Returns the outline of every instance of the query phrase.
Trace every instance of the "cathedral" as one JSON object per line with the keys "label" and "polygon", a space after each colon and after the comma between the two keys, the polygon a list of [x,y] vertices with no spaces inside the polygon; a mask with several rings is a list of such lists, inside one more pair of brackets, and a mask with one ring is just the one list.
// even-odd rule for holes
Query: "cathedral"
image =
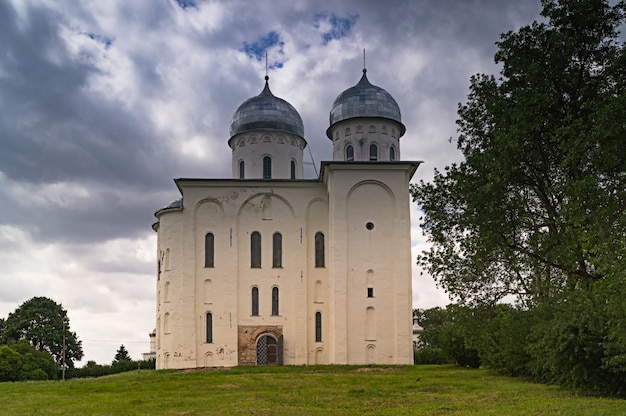
{"label": "cathedral", "polygon": [[182,197],[156,212],[158,271],[157,281],[156,342],[157,369],[179,369],[221,366],[258,365],[366,364],[413,364],[411,245],[409,182],[421,162],[401,160],[400,139],[406,131],[398,104],[387,91],[370,83],[364,70],[360,82],[338,95],[331,108],[327,136],[333,148],[333,161],[322,161],[317,179],[303,179],[303,152],[307,145],[301,116],[291,104],[271,93],[267,75],[262,93],[243,102],[232,116],[228,144],[232,151],[232,179],[181,178],[174,180]]}

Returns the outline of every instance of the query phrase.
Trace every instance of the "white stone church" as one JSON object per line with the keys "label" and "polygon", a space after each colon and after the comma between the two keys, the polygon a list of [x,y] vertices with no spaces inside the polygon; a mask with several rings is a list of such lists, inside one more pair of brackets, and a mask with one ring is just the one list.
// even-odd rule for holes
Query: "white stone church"
{"label": "white stone church", "polygon": [[229,145],[232,150],[232,179],[183,178],[174,180],[183,198],[157,211],[154,229],[158,235],[158,258],[156,350],[157,369],[249,365],[371,364],[412,364],[412,297],[409,182],[420,162],[401,160],[400,139],[405,132],[398,104],[387,91],[369,83],[364,69],[360,82],[338,95],[330,111],[330,124],[326,133],[333,147],[333,161],[322,162],[318,179],[303,179],[303,152],[307,144],[300,115],[288,102],[271,94],[267,79],[262,93],[245,101],[235,112],[230,125]]}

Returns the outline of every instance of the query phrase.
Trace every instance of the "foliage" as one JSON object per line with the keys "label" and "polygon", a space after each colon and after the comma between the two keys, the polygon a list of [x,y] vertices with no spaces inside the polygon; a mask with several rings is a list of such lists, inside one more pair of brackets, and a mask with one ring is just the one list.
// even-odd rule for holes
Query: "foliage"
{"label": "foliage", "polygon": [[131,361],[131,358],[128,352],[123,344],[122,344],[119,349],[118,349],[114,358],[113,364],[120,361]]}
{"label": "foliage", "polygon": [[42,297],[35,297],[21,304],[14,312],[9,314],[5,322],[5,329],[2,335],[2,344],[11,341],[27,340],[36,350],[49,352],[60,366],[63,360],[63,345],[65,336],[65,363],[69,368],[73,367],[73,361],[81,359],[83,355],[82,346],[75,333],[70,331],[69,319],[66,310],[59,304],[48,298]]}
{"label": "foliage", "polygon": [[114,361],[112,365],[104,365],[98,364],[94,361],[88,361],[83,367],[70,369],[66,374],[66,378],[82,378],[101,377],[140,369],[141,370],[154,370],[156,367],[156,361],[154,358],[149,360],[142,360],[136,361],[126,360]]}
{"label": "foliage", "polygon": [[[414,313],[424,330],[420,336],[420,347],[424,349],[440,349],[446,358],[444,362],[453,362],[461,366],[475,368],[480,367],[480,359],[477,351],[471,344],[476,335],[476,322],[472,317],[473,311],[468,308],[455,305],[448,305],[445,309],[439,307],[423,310],[417,309]],[[431,352],[427,351],[423,355],[415,359],[424,360],[430,357]],[[441,364],[441,362],[427,362],[431,364]]]}
{"label": "foliage", "polygon": [[544,1],[543,15],[549,23],[536,23],[503,35],[495,60],[504,66],[499,81],[492,76],[479,75],[472,77],[468,102],[459,107],[459,131],[458,146],[465,158],[464,162],[447,167],[444,173],[436,172],[433,183],[422,183],[412,188],[413,197],[424,209],[423,228],[433,245],[418,261],[453,295],[463,302],[480,301],[494,302],[507,295],[517,295],[521,301],[532,304],[567,288],[584,287],[597,280],[618,275],[625,269],[626,212],[623,208],[626,200],[626,148],[623,144],[626,128],[622,121],[626,112],[626,75],[624,46],[616,43],[616,28],[624,19],[623,1],[611,8],[604,0],[566,1]]}
{"label": "foliage", "polygon": [[56,380],[58,368],[52,356],[48,352],[35,350],[27,341],[24,340],[11,345],[0,345],[0,381],[50,380]]}
{"label": "foliage", "polygon": [[532,358],[527,350],[529,343],[529,337],[537,323],[536,315],[530,311],[518,309],[506,304],[500,304],[482,312],[481,319],[482,328],[474,343],[479,353],[482,363],[502,374],[520,377],[531,377],[533,373],[529,369]]}
{"label": "foliage", "polygon": [[[432,245],[417,261],[459,303],[474,306],[494,315],[487,316],[489,324],[463,343],[477,349],[485,363],[507,374],[529,375],[550,383],[607,394],[625,394],[626,376],[626,307],[623,301],[626,290],[626,145],[626,46],[619,41],[617,29],[626,22],[626,2],[599,0],[543,0],[543,20],[502,35],[494,60],[503,67],[499,78],[481,74],[472,77],[467,103],[459,106],[458,146],[465,160],[436,172],[432,183],[421,182],[410,190],[423,210],[422,227]],[[497,302],[515,297],[519,309],[497,310]]]}
{"label": "foliage", "polygon": [[414,351],[414,364],[418,365],[431,364],[439,365],[446,364],[451,364],[451,360],[442,348],[436,347],[425,347],[418,350]]}

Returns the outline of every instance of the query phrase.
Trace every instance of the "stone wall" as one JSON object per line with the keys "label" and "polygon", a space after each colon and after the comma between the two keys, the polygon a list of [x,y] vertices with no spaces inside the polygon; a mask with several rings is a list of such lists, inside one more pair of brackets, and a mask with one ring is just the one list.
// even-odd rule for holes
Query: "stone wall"
{"label": "stone wall", "polygon": [[256,365],[256,340],[263,334],[271,334],[277,339],[283,335],[283,326],[238,326],[238,365]]}

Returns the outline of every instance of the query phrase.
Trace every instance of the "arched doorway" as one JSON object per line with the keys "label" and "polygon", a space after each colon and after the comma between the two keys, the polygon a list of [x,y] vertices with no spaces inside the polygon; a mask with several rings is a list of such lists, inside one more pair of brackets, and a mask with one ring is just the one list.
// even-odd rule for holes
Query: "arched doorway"
{"label": "arched doorway", "polygon": [[256,361],[257,365],[282,365],[282,336],[277,339],[273,336],[269,334],[262,334],[257,340],[256,351],[257,359]]}

